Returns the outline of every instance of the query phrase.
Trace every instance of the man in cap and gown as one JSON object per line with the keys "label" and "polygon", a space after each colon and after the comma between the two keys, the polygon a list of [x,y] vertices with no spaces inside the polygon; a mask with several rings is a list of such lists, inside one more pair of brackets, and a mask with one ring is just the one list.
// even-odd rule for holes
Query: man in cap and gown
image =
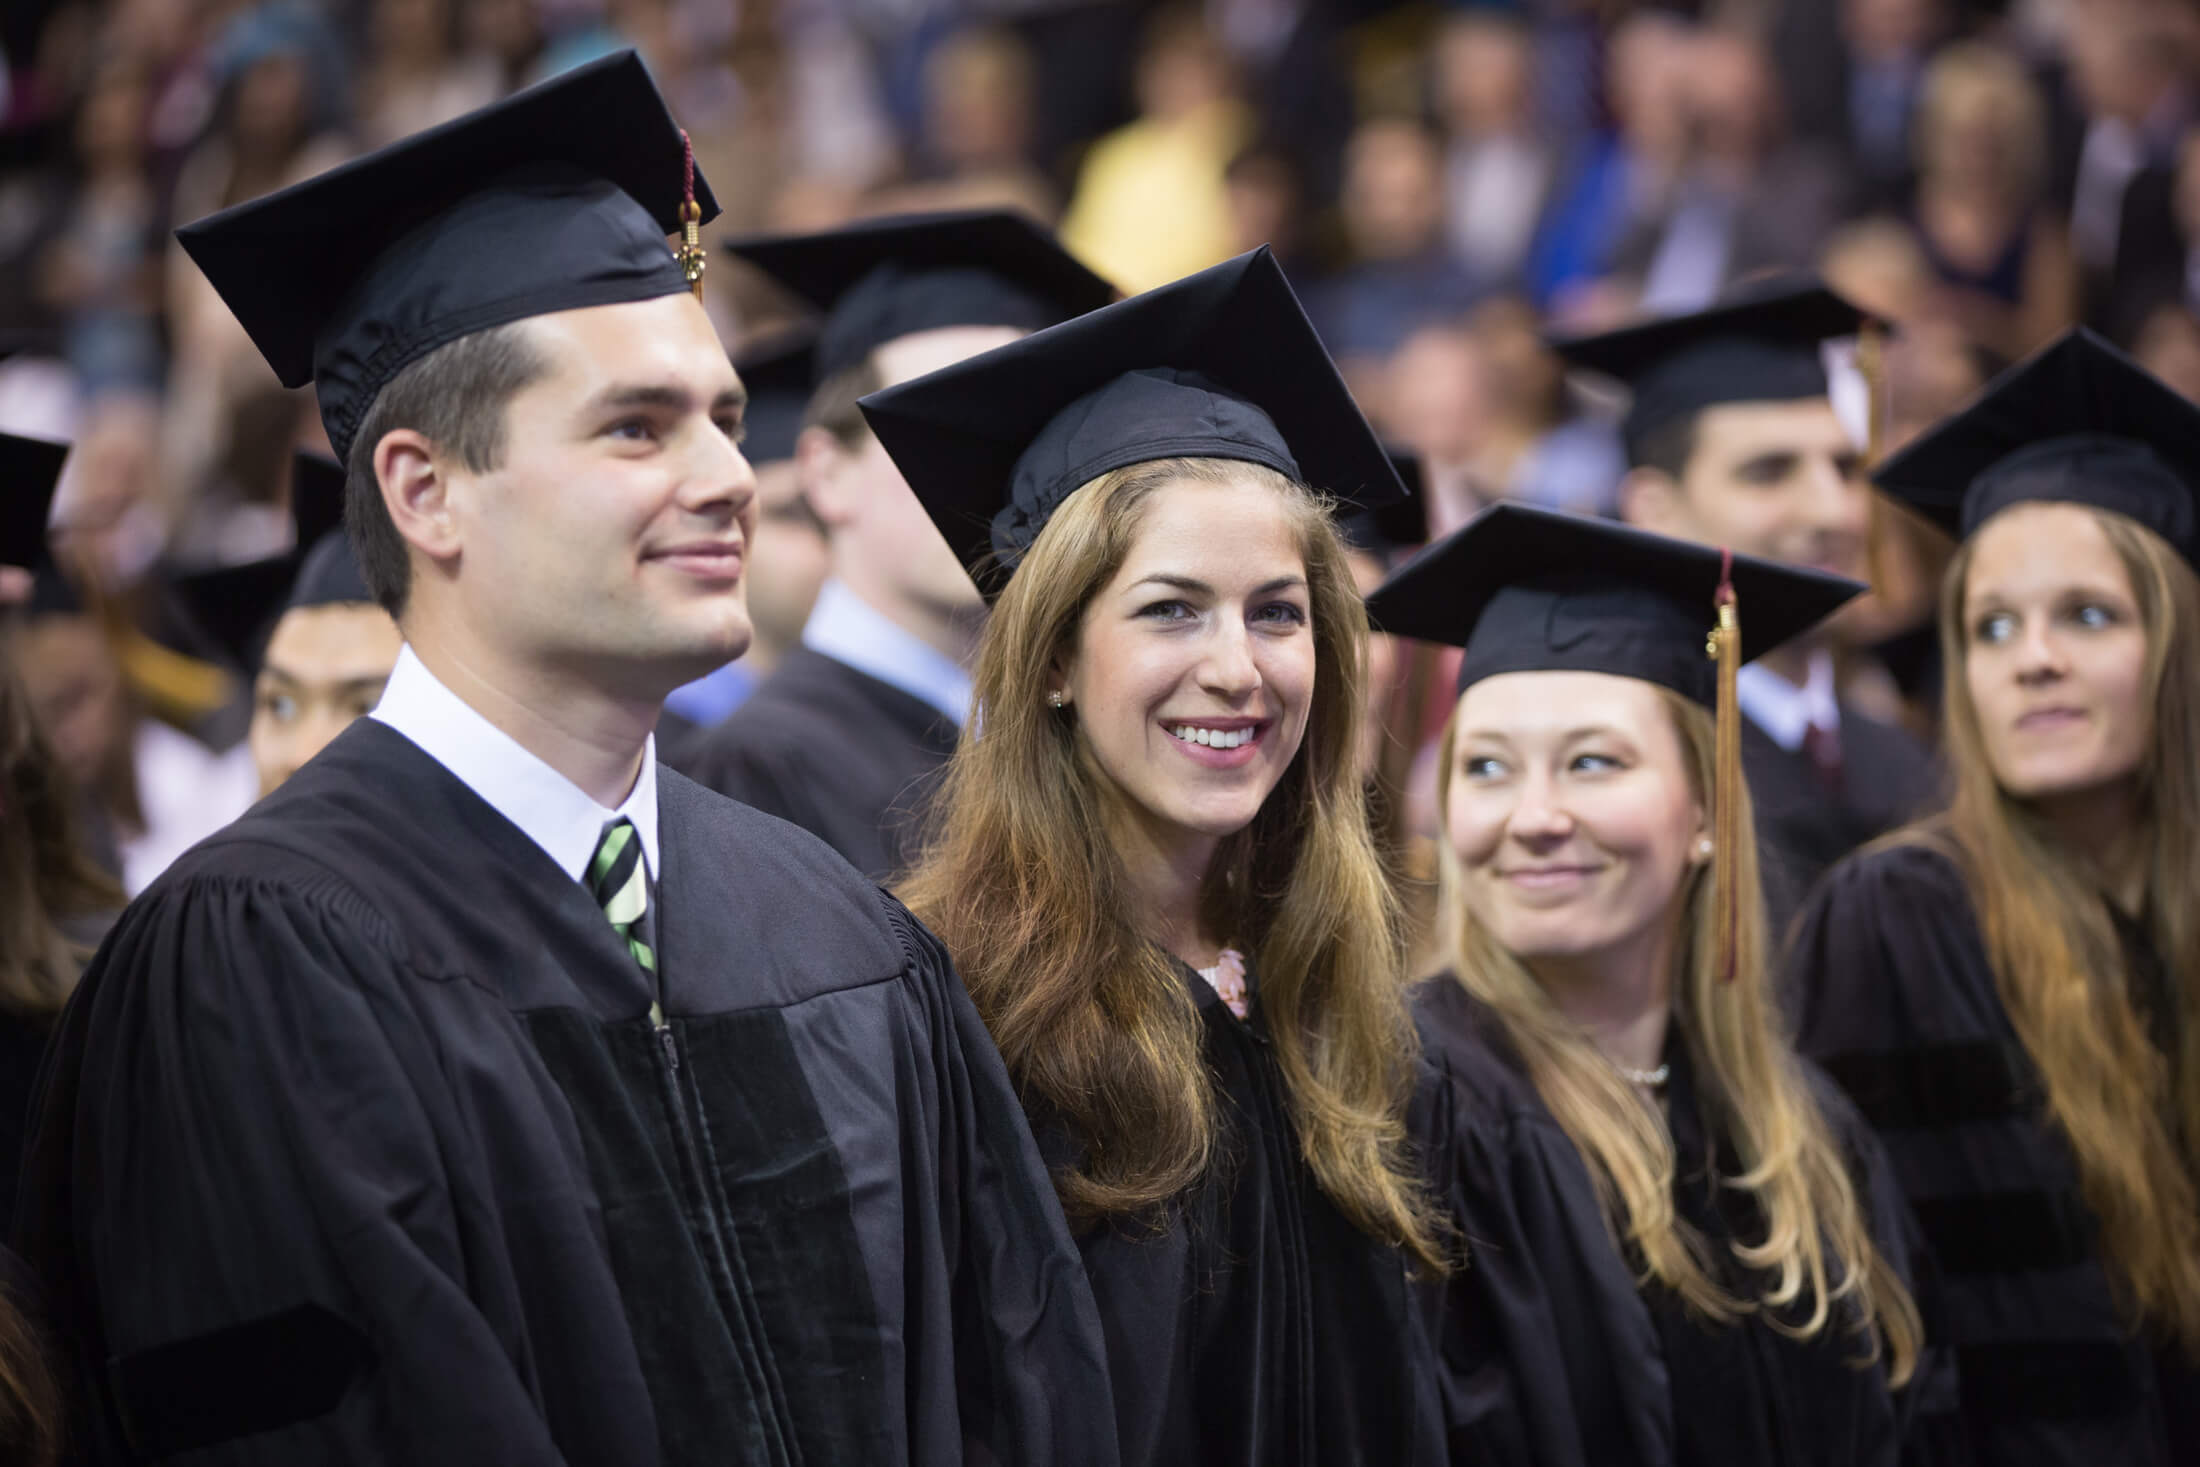
{"label": "man in cap and gown", "polygon": [[804,494],[826,527],[831,566],[797,648],[742,708],[690,750],[681,767],[711,788],[805,827],[875,880],[906,867],[921,836],[924,798],[953,748],[971,699],[968,663],[984,613],[983,603],[856,408],[858,398],[1106,304],[1114,289],[1069,256],[1045,229],[1012,212],[959,212],[891,217],[820,234],[738,242],[734,251],[826,312],[817,347],[818,381],[796,454]]}
{"label": "man in cap and gown", "polygon": [[55,1299],[94,1461],[507,1463],[1112,1463],[1105,1366],[1088,1287],[1002,1065],[936,941],[816,840],[658,768],[649,734],[665,693],[739,653],[748,633],[739,587],[754,485],[737,447],[744,392],[692,289],[702,256],[665,238],[715,207],[641,62],[624,52],[186,230],[181,240],[287,384],[313,382],[347,485],[361,572],[407,638],[380,704],[241,820],[184,857],[123,916],[72,1002],[46,1070],[18,1237]]}
{"label": "man in cap and gown", "polygon": [[[1830,402],[1825,343],[1860,333],[1864,314],[1822,286],[1755,291],[1728,305],[1553,344],[1570,364],[1622,381],[1632,392],[1621,430],[1630,468],[1619,493],[1621,518],[1644,529],[1853,579],[1866,579],[1872,512],[1862,453]],[[1834,643],[1822,628],[1742,668],[1743,759],[1760,833],[1767,897],[1778,934],[1825,869],[1851,850],[1928,809],[1939,797],[1939,779],[1929,751],[1904,731],[1865,715],[1838,696]]]}

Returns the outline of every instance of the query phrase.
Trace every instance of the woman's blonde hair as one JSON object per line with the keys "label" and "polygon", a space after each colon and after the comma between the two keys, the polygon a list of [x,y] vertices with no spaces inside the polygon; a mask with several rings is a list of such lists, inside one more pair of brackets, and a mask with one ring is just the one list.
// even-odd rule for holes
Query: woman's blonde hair
{"label": "woman's blonde hair", "polygon": [[1223,1163],[1219,1109],[1194,1003],[1176,963],[1135,922],[1134,883],[1106,838],[1114,793],[1075,732],[1074,714],[1047,706],[1050,678],[1075,647],[1085,608],[1129,555],[1152,496],[1173,483],[1256,483],[1272,491],[1292,522],[1308,583],[1317,670],[1303,745],[1249,827],[1222,841],[1202,892],[1206,925],[1245,942],[1304,1155],[1323,1190],[1358,1228],[1441,1268],[1437,1230],[1405,1154],[1402,1116],[1418,1052],[1404,997],[1401,922],[1373,842],[1358,769],[1366,616],[1322,499],[1270,469],[1235,461],[1173,458],[1111,471],[1079,488],[1048,521],[993,609],[977,655],[975,715],[982,729],[959,743],[935,806],[936,831],[900,893],[946,943],[1029,1108],[1064,1122],[1082,1153],[1055,1181],[1073,1221],[1160,1220],[1162,1208]]}
{"label": "woman's blonde hair", "polygon": [[[1767,1228],[1761,1243],[1734,1242],[1734,1258],[1774,1280],[1760,1299],[1739,1298],[1716,1282],[1707,1239],[1674,1211],[1676,1153],[1669,1129],[1574,1021],[1564,1015],[1525,964],[1476,919],[1465,898],[1465,868],[1448,838],[1439,847],[1444,943],[1459,981],[1497,1015],[1544,1103],[1586,1161],[1612,1231],[1641,1261],[1643,1276],[1672,1290],[1698,1314],[1723,1324],[1763,1305],[1769,1324],[1794,1338],[1813,1338],[1826,1329],[1844,1300],[1873,1360],[1884,1343],[1892,1382],[1902,1384],[1914,1369],[1923,1331],[1914,1301],[1869,1234],[1856,1187],[1796,1056],[1777,1031],[1766,978],[1766,924],[1752,819],[1745,788],[1735,824],[1740,837],[1715,858],[1730,864],[1738,898],[1734,980],[1721,981],[1713,882],[1701,865],[1692,869],[1676,899],[1679,917],[1673,940],[1672,1020],[1687,1048],[1707,1126],[1726,1140],[1743,1170],[1723,1183],[1751,1195]],[[1661,688],[1699,802],[1715,787],[1715,721],[1705,709]],[[1458,722],[1457,709],[1442,738],[1438,801],[1448,824]]]}
{"label": "woman's blonde hair", "polygon": [[1970,640],[1964,602],[1976,536],[1960,547],[1943,583],[1939,626],[1946,666],[1946,738],[1956,793],[1945,819],[1895,838],[1942,846],[1962,871],[2004,1007],[2045,1083],[2048,1113],[2072,1146],[2085,1199],[2100,1222],[2102,1248],[2134,1314],[2200,1354],[2200,1208],[2193,1179],[2200,1133],[2200,1032],[2193,985],[2200,980],[2200,768],[2200,582],[2168,543],[2120,514],[2088,509],[2128,574],[2149,645],[2144,701],[2154,719],[2135,804],[2145,820],[2147,920],[2183,1017],[2179,1056],[2162,1056],[2125,994],[2126,960],[2099,878],[2083,869],[2033,808],[2004,791],[1993,773],[1964,669]]}

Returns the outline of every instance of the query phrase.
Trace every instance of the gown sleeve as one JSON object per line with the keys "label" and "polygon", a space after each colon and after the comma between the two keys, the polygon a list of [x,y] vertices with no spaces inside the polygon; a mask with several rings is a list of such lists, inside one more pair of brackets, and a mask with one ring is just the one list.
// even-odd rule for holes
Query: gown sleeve
{"label": "gown sleeve", "polygon": [[[128,913],[83,982],[49,1062],[19,1237],[50,1288],[87,1400],[86,1445],[94,1462],[184,1454],[205,1467],[388,1463],[547,1464],[561,1460],[516,1356],[469,1299],[459,1238],[449,1142],[429,1122],[442,1084],[424,1021],[373,912],[287,884],[239,876],[171,881]],[[655,1442],[642,1440],[635,1460],[654,1460]]]}
{"label": "gown sleeve", "polygon": [[1558,1127],[1532,1114],[1494,1112],[1460,1085],[1444,1058],[1433,1056],[1415,1106],[1414,1127],[1441,1202],[1460,1231],[1466,1262],[1443,1283],[1426,1287],[1421,1299],[1438,1358],[1439,1389],[1453,1463],[1483,1467],[1626,1467],[1671,1461],[1670,1427],[1656,1405],[1667,1398],[1665,1367],[1651,1320],[1605,1227],[1585,1169]]}
{"label": "gown sleeve", "polygon": [[935,1137],[939,1246],[949,1268],[955,1347],[953,1397],[959,1405],[963,1460],[975,1467],[993,1464],[1065,1464],[1069,1467],[1111,1467],[1119,1461],[1117,1430],[1100,1319],[1084,1269],[1025,1115],[999,1054],[939,941],[896,902],[890,914],[907,956],[911,985],[924,1009],[933,1073],[928,1087],[937,1110]]}

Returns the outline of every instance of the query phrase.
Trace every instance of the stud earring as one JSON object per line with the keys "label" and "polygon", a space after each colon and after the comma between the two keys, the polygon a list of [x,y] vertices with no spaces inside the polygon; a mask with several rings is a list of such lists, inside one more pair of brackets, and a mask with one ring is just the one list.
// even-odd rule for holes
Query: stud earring
{"label": "stud earring", "polygon": [[1699,839],[1697,846],[1697,855],[1704,860],[1708,860],[1712,858],[1715,852],[1714,841],[1707,836]]}
{"label": "stud earring", "polygon": [[1049,693],[1047,698],[1048,704],[1052,709],[1059,710],[1065,706],[1066,701],[1061,691],[1057,690]]}

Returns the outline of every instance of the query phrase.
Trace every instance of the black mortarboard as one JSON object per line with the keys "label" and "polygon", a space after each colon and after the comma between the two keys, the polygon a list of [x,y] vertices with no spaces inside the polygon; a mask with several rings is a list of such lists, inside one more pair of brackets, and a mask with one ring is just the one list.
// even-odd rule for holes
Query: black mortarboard
{"label": "black mortarboard", "polygon": [[1389,506],[1406,495],[1395,469],[1352,398],[1271,253],[1266,247],[861,400],[866,419],[973,578],[990,596],[1036,538],[1058,506],[1084,483],[1110,470],[1163,458],[1208,457],[1260,463],[1334,496],[1349,510]]}
{"label": "black mortarboard", "polygon": [[[1607,673],[1657,683],[1709,707],[1716,703],[1717,666],[1706,650],[1726,560],[1721,550],[1605,521],[1502,502],[1423,552],[1391,576],[1367,601],[1371,619],[1383,632],[1463,647],[1459,688],[1507,672],[1568,670]],[[1730,571],[1742,637],[1740,658],[1748,661],[1809,629],[1866,588],[1853,581],[1735,554]]]}
{"label": "black mortarboard", "polygon": [[805,329],[781,335],[734,356],[734,365],[748,395],[745,417],[744,455],[755,465],[792,459],[816,379],[816,333]]}
{"label": "black mortarboard", "polygon": [[52,501],[70,445],[0,432],[0,484],[4,484],[5,496],[0,501],[0,564],[35,569],[46,557],[46,544]]}
{"label": "black mortarboard", "polygon": [[955,211],[889,216],[810,235],[761,237],[734,241],[727,248],[827,314],[819,336],[816,375],[820,380],[860,364],[879,345],[917,332],[959,326],[1006,326],[1033,332],[1113,302],[1115,287],[1070,256],[1049,231],[1023,215],[1008,211]]}
{"label": "black mortarboard", "polygon": [[1995,379],[1974,402],[1887,459],[1872,476],[1879,487],[1961,538],[1969,535],[1995,513],[2016,503],[2038,501],[2077,503],[2122,514],[2152,530],[2195,566],[2200,566],[2200,517],[2194,502],[2200,490],[2200,409],[2091,331],[2079,327]]}
{"label": "black mortarboard", "polygon": [[191,629],[205,648],[241,670],[254,669],[266,636],[283,613],[295,609],[334,604],[374,603],[341,524],[345,477],[342,467],[316,454],[296,454],[291,492],[291,515],[296,536],[293,549],[282,554],[176,577],[174,589]]}
{"label": "black mortarboard", "polygon": [[1659,429],[1708,408],[1729,403],[1794,401],[1828,396],[1829,384],[1822,351],[1826,341],[1859,334],[1868,317],[1856,307],[1817,283],[1751,291],[1705,311],[1653,320],[1594,336],[1553,339],[1550,346],[1571,365],[1615,378],[1632,391],[1621,432],[1631,462],[1641,463],[1643,443]]}
{"label": "black mortarboard", "polygon": [[[629,50],[587,65],[285,189],[183,227],[177,235],[287,387],[316,383],[323,422],[340,459],[377,393],[404,367],[460,336],[537,315],[674,294],[690,286],[665,237],[681,228],[686,174],[683,138],[640,60]],[[717,212],[706,182],[696,174],[693,193],[706,221]]]}

